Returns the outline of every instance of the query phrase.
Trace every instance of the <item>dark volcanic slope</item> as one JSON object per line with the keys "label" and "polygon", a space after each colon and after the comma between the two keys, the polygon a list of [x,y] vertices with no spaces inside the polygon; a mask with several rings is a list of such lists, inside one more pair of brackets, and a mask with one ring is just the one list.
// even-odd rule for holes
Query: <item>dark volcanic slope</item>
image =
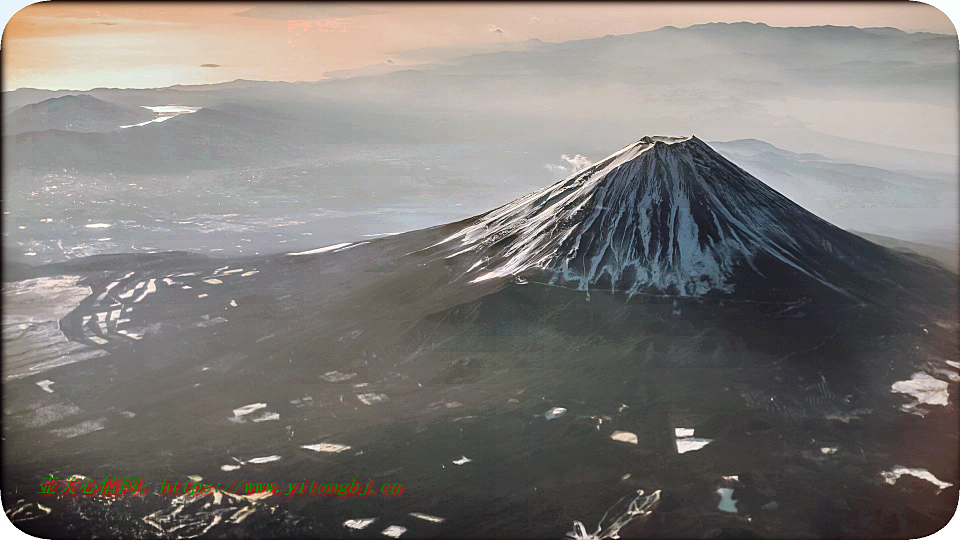
{"label": "dark volcanic slope", "polygon": [[[644,139],[585,172],[475,219],[397,236],[268,257],[217,260],[179,254],[97,257],[33,270],[4,285],[4,503],[19,526],[39,536],[381,536],[391,525],[407,529],[403,537],[561,537],[578,519],[591,535],[609,509],[600,537],[623,525],[621,536],[655,538],[736,536],[905,538],[929,534],[952,516],[957,500],[957,277],[924,258],[903,256],[842,232],[805,212],[692,139]],[[141,477],[154,491],[143,498],[39,497],[39,483],[48,476]],[[405,485],[401,498],[286,497],[290,483],[356,480]],[[264,498],[235,495],[172,498],[158,494],[164,480],[186,482],[189,474],[212,484],[278,482],[282,493]],[[633,499],[647,511],[630,515]]]}

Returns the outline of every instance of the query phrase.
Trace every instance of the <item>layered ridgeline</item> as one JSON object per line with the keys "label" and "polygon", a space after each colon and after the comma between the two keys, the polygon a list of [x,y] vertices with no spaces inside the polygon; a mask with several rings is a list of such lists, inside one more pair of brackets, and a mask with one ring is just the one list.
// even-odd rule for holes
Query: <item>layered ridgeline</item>
{"label": "layered ridgeline", "polygon": [[851,299],[867,299],[891,285],[889,278],[909,287],[923,283],[907,268],[915,263],[834,226],[800,207],[718,154],[698,138],[645,137],[592,166],[553,185],[523,197],[479,217],[435,246],[455,248],[448,258],[471,258],[467,277],[474,283],[505,276],[542,275],[552,283],[588,290],[592,288],[621,291],[631,295],[644,291],[699,297],[713,291],[729,293],[739,288],[790,289],[809,288],[812,282]]}
{"label": "layered ridgeline", "polygon": [[56,130],[83,132],[105,132],[116,131],[125,125],[137,124],[151,120],[156,116],[154,112],[142,107],[125,107],[99,99],[87,94],[58,96],[36,103],[26,105],[3,116],[3,134],[10,136],[33,131]]}

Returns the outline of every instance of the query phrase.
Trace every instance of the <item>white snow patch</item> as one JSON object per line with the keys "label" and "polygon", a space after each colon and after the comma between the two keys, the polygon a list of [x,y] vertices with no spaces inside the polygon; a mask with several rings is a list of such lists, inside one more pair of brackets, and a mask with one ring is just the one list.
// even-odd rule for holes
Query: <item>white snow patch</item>
{"label": "white snow patch", "polygon": [[272,462],[282,459],[280,455],[270,455],[272,456],[259,457],[248,460],[248,463],[256,464],[260,464]]}
{"label": "white snow patch", "polygon": [[416,518],[436,523],[441,523],[446,520],[443,518],[417,512],[410,512],[409,515]]}
{"label": "white snow patch", "polygon": [[354,373],[345,374],[337,371],[331,371],[320,376],[320,378],[329,382],[340,382],[348,380],[354,378],[358,374]]}
{"label": "white snow patch", "polygon": [[353,519],[345,521],[343,525],[349,528],[360,530],[365,528],[376,520],[376,518],[364,518],[362,519]]}
{"label": "white snow patch", "polygon": [[701,449],[712,441],[711,439],[694,438],[695,430],[694,428],[675,428],[675,434],[677,447],[680,454]]}
{"label": "white snow patch", "polygon": [[353,244],[352,244],[342,248],[334,250],[334,252],[339,252],[356,247],[364,245],[369,244],[369,242],[361,242]]}
{"label": "white snow patch", "polygon": [[105,428],[104,419],[101,419],[86,421],[74,426],[51,430],[52,433],[62,438],[71,438],[82,435],[101,430]]}
{"label": "white snow patch", "polygon": [[331,443],[319,443],[317,444],[300,446],[302,448],[318,452],[337,453],[342,452],[351,448],[350,446],[346,445]]}
{"label": "white snow patch", "polygon": [[392,525],[382,531],[383,535],[394,538],[398,538],[408,530],[402,526]]}
{"label": "white snow patch", "polygon": [[567,409],[560,407],[554,407],[545,413],[544,416],[547,420],[555,419],[563,415],[567,412]]}
{"label": "white snow patch", "polygon": [[385,394],[369,393],[356,395],[360,401],[366,405],[371,405],[374,403],[388,400],[388,396]]}
{"label": "white snow patch", "polygon": [[[118,127],[125,129],[144,126],[153,123],[160,123],[181,114],[187,114],[196,112],[199,108],[198,107],[176,106],[167,105],[165,106],[142,106],[159,115],[154,119],[139,123],[130,125],[124,125]],[[137,184],[129,184],[134,186]]]}
{"label": "white snow patch", "polygon": [[328,252],[351,245],[351,243],[341,243],[306,251],[298,252],[292,252],[286,254],[292,256],[308,255]]}
{"label": "white snow patch", "polygon": [[144,292],[137,298],[132,302],[136,303],[142,300],[148,295],[156,291],[156,279],[150,279],[146,286]]}
{"label": "white snow patch", "polygon": [[197,327],[207,327],[212,326],[226,322],[228,320],[220,316],[214,318],[201,321],[201,322],[197,323]]}
{"label": "white snow patch", "polygon": [[566,538],[573,540],[595,540],[618,539],[620,531],[633,520],[649,515],[659,503],[660,490],[657,490],[649,495],[645,495],[643,490],[638,490],[635,497],[624,506],[623,503],[629,496],[623,498],[605,512],[593,534],[589,533],[582,522],[575,520],[573,526],[573,531],[567,533]]}
{"label": "white snow patch", "polygon": [[903,406],[904,410],[911,411],[916,407],[920,405],[939,405],[944,406],[948,405],[948,383],[934,378],[927,374],[922,372],[918,372],[913,375],[910,380],[900,381],[895,382],[891,387],[892,392],[908,394],[912,396],[918,400],[914,403]]}
{"label": "white snow patch", "polygon": [[941,490],[953,485],[952,483],[944,482],[935,477],[934,475],[925,469],[917,468],[907,468],[899,465],[888,471],[882,472],[881,474],[887,483],[892,485],[896,483],[899,478],[904,475],[911,475],[929,482],[935,485]]}
{"label": "white snow patch", "polygon": [[143,332],[136,332],[129,330],[117,330],[116,333],[120,334],[135,340],[140,340],[143,336]]}
{"label": "white snow patch", "polygon": [[243,416],[251,413],[255,411],[266,407],[268,405],[264,403],[255,403],[253,404],[247,405],[233,410],[234,416],[237,417]]}
{"label": "white snow patch", "polygon": [[713,441],[711,439],[707,439],[687,437],[679,439],[676,441],[679,453],[682,454],[687,452],[699,450]]}

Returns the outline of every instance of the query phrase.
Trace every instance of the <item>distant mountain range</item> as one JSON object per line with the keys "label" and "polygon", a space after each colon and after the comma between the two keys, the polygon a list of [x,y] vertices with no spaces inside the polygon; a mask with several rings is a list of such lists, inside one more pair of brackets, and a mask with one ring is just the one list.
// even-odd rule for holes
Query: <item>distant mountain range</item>
{"label": "distant mountain range", "polygon": [[[74,92],[21,89],[4,93],[4,174],[14,193],[30,199],[35,181],[48,175],[136,179],[196,175],[217,179],[256,174],[262,184],[286,190],[297,186],[337,198],[341,187],[369,202],[368,212],[398,203],[392,192],[430,193],[439,205],[466,216],[556,179],[555,166],[562,154],[601,157],[637,132],[695,133],[704,141],[730,141],[714,148],[805,208],[844,228],[927,244],[956,239],[958,175],[956,105],[960,75],[956,36],[848,27],[775,28],[759,23],[701,25],[558,43],[538,41],[397,51],[394,61],[315,82],[232,81],[227,83],[147,89],[92,89],[79,101]],[[137,127],[119,129],[151,114],[144,108],[166,105],[197,107],[199,112]],[[290,166],[305,177],[294,182],[270,182],[270,176]],[[459,186],[446,201],[437,186]],[[27,247],[46,239],[17,238]],[[33,103],[46,111],[37,124]],[[122,111],[145,115],[126,121]],[[46,212],[50,201],[42,202],[35,211]],[[398,225],[379,232],[407,230]]]}
{"label": "distant mountain range", "polygon": [[816,214],[846,229],[862,230],[866,227],[879,234],[939,245],[955,254],[957,250],[958,182],[949,176],[924,176],[846,162],[817,154],[797,154],[754,139],[710,143],[716,150],[754,175],[763,178],[767,184]]}
{"label": "distant mountain range", "polygon": [[[875,104],[877,112],[889,118],[891,130],[915,120],[915,112],[895,105],[907,102],[952,108],[957,91],[958,60],[956,36],[848,27],[772,27],[762,24],[737,23],[700,25],[557,43],[534,40],[490,46],[436,48],[396,54],[398,60],[416,65],[391,72],[367,75],[301,83],[246,81],[140,90],[97,88],[86,93],[121,106],[172,104],[217,108],[227,102],[262,107],[315,124],[332,121],[364,126],[368,117],[387,131],[400,131],[412,140],[475,140],[507,135],[518,140],[537,140],[545,144],[592,145],[597,154],[631,136],[638,124],[659,132],[693,131],[708,140],[729,140],[753,137],[802,152],[830,153],[846,161],[896,169],[895,161],[933,170],[955,169],[954,153],[955,138],[948,126],[928,126],[911,140],[879,136],[866,126],[832,138],[808,126],[817,101],[857,101]],[[6,107],[18,107],[66,92],[21,89],[4,93]],[[808,110],[793,118],[769,112],[769,101],[800,99]],[[868,146],[844,139],[868,141]]]}
{"label": "distant mountain range", "polygon": [[87,94],[73,95],[72,94],[47,99],[38,103],[26,105],[3,116],[3,135],[15,135],[32,131],[58,130],[82,132],[106,132],[119,130],[120,126],[140,123],[154,118],[155,114],[151,111],[143,108],[123,107],[101,100]]}

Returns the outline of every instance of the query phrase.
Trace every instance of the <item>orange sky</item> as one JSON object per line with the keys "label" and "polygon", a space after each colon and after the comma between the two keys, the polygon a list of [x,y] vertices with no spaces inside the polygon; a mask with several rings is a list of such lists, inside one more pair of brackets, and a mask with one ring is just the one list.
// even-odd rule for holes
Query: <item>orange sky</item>
{"label": "orange sky", "polygon": [[[219,82],[238,78],[293,81],[321,79],[324,72],[387,62],[391,52],[430,46],[525,40],[536,37],[546,41],[559,41],[649,30],[668,25],[681,27],[707,22],[761,21],[774,26],[838,25],[891,26],[910,31],[921,30],[957,34],[953,25],[941,11],[920,3],[690,3],[652,3],[418,4],[406,3],[290,4],[220,3],[124,3],[52,2],[31,5],[17,13],[5,28],[2,42],[4,90],[25,87],[84,90],[96,87],[148,87]],[[247,17],[236,14],[254,9]]]}

